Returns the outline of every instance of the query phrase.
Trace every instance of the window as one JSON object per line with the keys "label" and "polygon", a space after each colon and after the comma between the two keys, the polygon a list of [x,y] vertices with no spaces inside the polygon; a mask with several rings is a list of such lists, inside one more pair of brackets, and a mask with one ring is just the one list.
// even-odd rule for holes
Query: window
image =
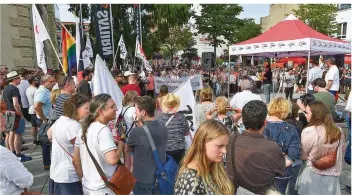
{"label": "window", "polygon": [[337,36],[337,38],[344,39],[346,38],[347,30],[347,23],[346,22],[344,23],[340,23],[339,25],[341,29],[340,28],[340,32]]}
{"label": "window", "polygon": [[339,10],[342,10],[351,9],[351,4],[339,4],[338,6]]}

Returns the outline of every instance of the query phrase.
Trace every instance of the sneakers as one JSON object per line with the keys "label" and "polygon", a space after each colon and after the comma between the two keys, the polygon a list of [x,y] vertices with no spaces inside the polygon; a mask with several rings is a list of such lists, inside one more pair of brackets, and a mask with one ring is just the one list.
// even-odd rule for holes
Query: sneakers
{"label": "sneakers", "polygon": [[44,171],[50,170],[50,165],[46,165],[48,166],[44,166]]}
{"label": "sneakers", "polygon": [[24,155],[23,153],[20,158],[22,159],[19,161],[24,162],[32,160],[32,157]]}

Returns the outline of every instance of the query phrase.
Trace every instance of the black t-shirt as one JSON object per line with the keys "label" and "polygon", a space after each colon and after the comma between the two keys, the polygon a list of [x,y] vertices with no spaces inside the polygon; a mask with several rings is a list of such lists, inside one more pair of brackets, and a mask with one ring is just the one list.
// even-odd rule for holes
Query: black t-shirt
{"label": "black t-shirt", "polygon": [[272,84],[272,72],[273,71],[269,70],[265,72],[264,77],[266,77],[266,79],[263,79],[263,84]]}
{"label": "black t-shirt", "polygon": [[16,86],[10,84],[6,86],[3,91],[3,98],[5,102],[6,106],[6,110],[15,111],[16,111],[13,104],[13,97],[17,97],[18,98],[18,102],[22,108],[21,98],[19,90]]}

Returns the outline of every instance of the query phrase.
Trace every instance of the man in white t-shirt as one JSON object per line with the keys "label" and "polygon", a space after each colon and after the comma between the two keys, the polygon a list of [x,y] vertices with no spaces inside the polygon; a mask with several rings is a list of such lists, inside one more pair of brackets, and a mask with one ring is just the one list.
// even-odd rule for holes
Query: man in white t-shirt
{"label": "man in white t-shirt", "polygon": [[30,114],[31,118],[31,134],[33,138],[34,141],[33,144],[39,144],[37,141],[37,133],[38,129],[37,120],[36,114],[34,108],[34,96],[40,84],[40,78],[36,76],[30,76],[28,79],[28,81],[30,85],[27,89],[26,91],[26,95],[29,105],[28,113]]}
{"label": "man in white t-shirt", "polygon": [[329,69],[325,76],[325,80],[327,84],[327,85],[326,89],[330,91],[329,92],[335,96],[337,92],[339,89],[339,84],[340,86],[339,79],[339,72],[338,67],[334,64],[336,64],[336,62],[335,58],[332,57],[327,60],[327,64],[329,67]]}
{"label": "man in white t-shirt", "polygon": [[309,87],[308,85],[308,93],[310,94],[314,94],[314,92],[313,87],[311,83],[316,79],[318,78],[322,78],[323,71],[319,66],[319,62],[317,60],[313,60],[313,68],[310,69],[308,73],[308,79],[307,79]]}

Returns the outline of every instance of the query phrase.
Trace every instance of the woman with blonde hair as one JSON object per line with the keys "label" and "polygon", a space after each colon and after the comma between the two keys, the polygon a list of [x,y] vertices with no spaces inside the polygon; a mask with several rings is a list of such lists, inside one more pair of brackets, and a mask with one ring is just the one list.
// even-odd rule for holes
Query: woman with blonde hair
{"label": "woman with blonde hair", "polygon": [[[340,195],[341,193],[339,178],[343,165],[343,156],[345,149],[345,137],[341,130],[335,124],[325,104],[320,101],[314,101],[309,103],[306,109],[306,115],[308,122],[308,126],[302,132],[301,138],[302,144],[301,159],[306,161],[302,166],[301,172],[296,183],[296,189],[298,190],[298,194],[303,195],[317,194],[322,195]],[[317,163],[327,156],[336,153],[333,159],[336,163],[331,163],[332,166],[323,168],[316,165]]]}
{"label": "woman with blonde hair", "polygon": [[271,100],[268,106],[268,112],[267,123],[265,128],[263,132],[263,136],[272,141],[277,143],[280,147],[282,152],[286,158],[286,170],[284,176],[275,178],[274,185],[280,193],[285,194],[286,189],[292,173],[292,166],[296,166],[299,164],[293,164],[300,162],[295,160],[299,160],[301,146],[300,145],[300,140],[298,130],[296,127],[284,121],[291,112],[291,105],[289,101],[281,97],[279,97]]}
{"label": "woman with blonde hair", "polygon": [[[230,132],[237,132],[236,122],[237,124],[237,122],[241,117],[240,111],[231,107],[226,97],[224,96],[220,96],[216,98],[215,103],[215,107],[212,109],[206,112],[206,119],[214,119],[221,122],[223,124],[227,127]],[[229,114],[229,112],[233,112],[233,111],[237,113],[235,114]],[[215,111],[216,113],[215,117],[212,116]]]}
{"label": "woman with blonde hair", "polygon": [[208,120],[201,124],[186,155],[185,156],[179,170],[175,185],[175,194],[192,194],[202,195],[206,194],[211,195],[219,194],[224,195],[234,195],[234,188],[232,183],[225,172],[223,161],[223,156],[227,153],[226,148],[229,141],[229,133],[226,127],[221,122],[214,120]]}
{"label": "woman with blonde hair", "polygon": [[206,117],[206,112],[211,110],[215,107],[215,103],[212,101],[213,97],[213,90],[210,88],[212,87],[207,86],[200,91],[200,103],[195,106],[195,114],[196,120],[195,129],[197,129],[198,128],[200,124],[207,120]]}

